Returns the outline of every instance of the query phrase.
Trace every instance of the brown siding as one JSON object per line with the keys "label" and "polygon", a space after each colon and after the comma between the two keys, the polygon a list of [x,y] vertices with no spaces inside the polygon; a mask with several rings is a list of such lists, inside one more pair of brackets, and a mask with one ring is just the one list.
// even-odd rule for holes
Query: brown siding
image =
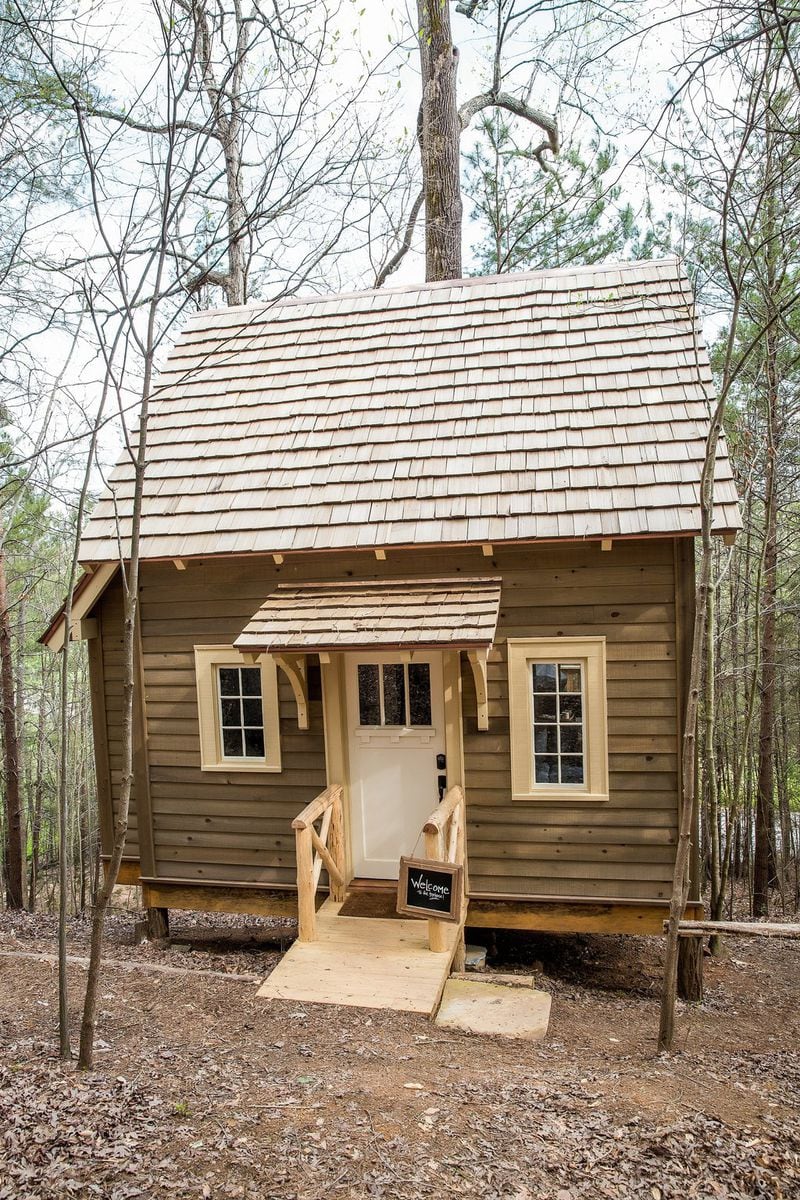
{"label": "brown siding", "polygon": [[[482,734],[476,728],[474,689],[470,671],[463,671],[465,764],[471,892],[480,894],[639,899],[657,899],[669,896],[677,826],[677,729],[675,597],[672,541],[616,542],[608,553],[594,544],[517,552],[499,551],[495,561],[504,579],[498,635],[489,660],[490,732]],[[511,802],[506,637],[553,636],[605,635],[607,642],[608,742],[610,795],[608,803],[580,806]]]}
{"label": "brown siding", "polygon": [[143,664],[146,694],[155,873],[160,878],[202,881],[212,880],[285,885],[295,882],[293,817],[326,786],[321,701],[309,705],[309,731],[299,732],[293,692],[282,671],[278,673],[282,771],[278,773],[201,771],[193,646],[231,643],[260,605],[277,574],[273,564],[258,559],[189,564],[185,572],[177,572],[171,564],[143,565],[141,596]]}
{"label": "brown siding", "polygon": [[[370,555],[308,555],[277,567],[269,557],[189,561],[184,572],[168,564],[143,564],[141,592],[142,634],[156,874],[162,878],[285,885],[294,883],[294,850],[291,819],[326,785],[321,702],[311,703],[309,732],[298,732],[292,689],[279,671],[282,763],[281,774],[201,773],[193,646],[232,642],[277,581],[490,574],[503,576],[503,590],[497,640],[489,665],[490,731],[478,733],[471,670],[464,664],[464,740],[471,891],[479,894],[657,899],[668,896],[677,825],[677,722],[675,594],[672,539],[615,543],[608,553],[596,544],[500,548],[490,561],[476,549],[429,552],[394,551],[384,563]],[[510,801],[508,696],[505,639],[510,636],[553,636],[603,634],[607,637],[610,787],[609,803],[577,807]],[[113,615],[121,631],[121,597],[118,587],[103,598],[105,686],[112,771],[118,787],[121,690],[121,639],[107,633]]]}

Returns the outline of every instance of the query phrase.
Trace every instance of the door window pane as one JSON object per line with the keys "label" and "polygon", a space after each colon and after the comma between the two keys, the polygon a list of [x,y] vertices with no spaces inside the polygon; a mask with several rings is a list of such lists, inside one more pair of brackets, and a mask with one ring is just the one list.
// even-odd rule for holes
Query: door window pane
{"label": "door window pane", "polygon": [[393,663],[363,663],[357,665],[359,720],[360,726],[395,726],[430,727],[432,723],[431,673],[429,662]]}
{"label": "door window pane", "polygon": [[404,663],[383,665],[383,681],[384,725],[406,725],[406,695]]}
{"label": "door window pane", "polygon": [[534,776],[536,784],[584,784],[583,696],[583,666],[575,663],[533,663],[532,667]]}
{"label": "door window pane", "polygon": [[359,724],[363,726],[373,726],[381,724],[381,716],[378,666],[374,664],[358,664],[358,675]]}
{"label": "door window pane", "polygon": [[430,664],[421,662],[408,664],[408,681],[410,724],[414,726],[431,726],[432,720],[430,673]]}

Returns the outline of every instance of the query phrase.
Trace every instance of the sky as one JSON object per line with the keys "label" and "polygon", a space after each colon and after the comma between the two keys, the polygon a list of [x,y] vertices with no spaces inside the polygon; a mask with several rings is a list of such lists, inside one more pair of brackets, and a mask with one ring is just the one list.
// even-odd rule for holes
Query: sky
{"label": "sky", "polygon": [[[667,65],[676,47],[676,25],[658,25],[660,14],[675,15],[677,4],[649,8],[647,18],[657,26],[641,41],[621,41],[612,55],[600,52],[610,36],[607,24],[587,25],[570,51],[541,51],[552,23],[546,14],[509,41],[504,61],[512,68],[505,89],[526,96],[532,105],[557,113],[567,149],[574,138],[596,131],[616,142],[621,165],[634,158],[653,110],[666,99],[673,85]],[[332,24],[337,40],[337,54],[321,78],[320,94],[323,105],[335,106],[343,85],[353,83],[362,62],[385,65],[364,94],[363,112],[390,112],[385,138],[412,146],[419,99],[418,53],[414,37],[415,8],[387,5],[377,0],[342,0]],[[143,32],[153,28],[151,6],[144,1],[107,0],[91,10],[92,39],[103,47],[104,67],[99,79],[109,105],[134,104],[137,92],[146,92],[158,78],[159,44]],[[103,358],[87,343],[73,352],[56,404],[62,431],[80,429],[82,409],[91,411],[97,401]],[[460,101],[485,89],[489,81],[491,32],[456,12],[451,4],[454,41],[460,52],[458,81]],[[117,196],[111,186],[105,196],[110,236],[122,235],[128,193],[135,180],[147,177],[146,141],[142,138],[115,167]],[[103,247],[86,215],[79,213],[44,228],[41,234],[68,256],[100,252]],[[424,279],[420,221],[414,247],[389,285],[413,283]],[[52,331],[42,347],[51,377],[59,376],[71,344],[68,336]],[[116,460],[122,441],[119,423],[110,423],[100,437],[100,460],[107,465]],[[364,253],[334,281],[346,287],[370,282]],[[466,204],[464,235],[465,269],[470,270],[470,249],[478,235]],[[626,179],[626,196],[639,204],[643,199],[640,176],[632,169]],[[560,19],[580,19],[588,6],[578,3],[566,9],[556,8]],[[114,152],[99,142],[102,163]],[[625,4],[619,4],[618,17],[625,16]],[[84,321],[84,333],[91,333],[90,322]],[[469,146],[470,134],[466,134],[461,146]],[[110,339],[110,324],[103,332]]]}

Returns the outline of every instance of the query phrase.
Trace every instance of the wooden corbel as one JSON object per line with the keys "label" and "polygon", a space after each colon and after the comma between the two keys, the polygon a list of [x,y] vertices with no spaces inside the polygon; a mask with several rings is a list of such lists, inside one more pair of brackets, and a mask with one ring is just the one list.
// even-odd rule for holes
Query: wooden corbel
{"label": "wooden corbel", "polygon": [[489,731],[489,721],[487,670],[488,647],[467,650],[467,655],[472,671],[475,685],[477,705],[477,727],[479,731]]}
{"label": "wooden corbel", "polygon": [[292,687],[297,707],[298,729],[307,731],[309,727],[308,694],[306,663],[306,655],[299,655],[274,655],[275,663],[286,675]]}

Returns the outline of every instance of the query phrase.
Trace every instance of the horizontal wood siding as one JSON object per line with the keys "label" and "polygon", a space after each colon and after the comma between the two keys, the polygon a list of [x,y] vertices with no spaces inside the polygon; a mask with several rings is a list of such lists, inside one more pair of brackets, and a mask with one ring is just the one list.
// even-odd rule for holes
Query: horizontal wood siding
{"label": "horizontal wood siding", "polygon": [[[678,800],[675,595],[672,541],[615,542],[610,552],[602,552],[596,544],[524,552],[499,549],[493,561],[504,581],[497,638],[488,663],[490,732],[477,731],[473,677],[469,668],[462,671],[464,706],[464,747],[471,893],[492,895],[643,899],[665,899],[669,894],[676,841]],[[506,638],[528,636],[549,638],[604,635],[607,641],[609,801],[597,805],[511,801],[510,754]]]}
{"label": "horizontal wood siding", "polygon": [[[282,772],[201,772],[193,646],[231,643],[277,583],[295,581],[500,575],[503,582],[498,638],[489,659],[489,731],[477,732],[473,674],[464,662],[464,750],[471,891],[484,894],[660,900],[668,896],[677,825],[677,728],[675,596],[671,539],[615,543],[609,553],[597,545],[498,548],[490,560],[477,549],[429,552],[393,551],[383,563],[371,555],[309,554],[276,566],[270,557],[192,560],[179,572],[171,564],[143,563],[141,581],[142,644],[156,876],[166,879],[286,885],[295,884],[293,817],[326,786],[321,701],[311,702],[309,731],[299,732],[293,691],[279,671]],[[610,797],[608,803],[581,805],[511,802],[506,641],[507,636],[603,635],[607,636]],[[121,595],[117,587],[103,598],[105,687],[112,771],[118,787],[121,693]],[[120,637],[108,633],[114,618]]]}
{"label": "horizontal wood siding", "polygon": [[234,560],[228,563],[190,564],[184,573],[170,565],[143,564],[141,595],[143,665],[146,697],[155,872],[159,878],[199,881],[215,880],[284,886],[295,884],[294,836],[290,822],[326,785],[321,701],[309,704],[309,731],[298,731],[296,702],[284,672],[278,672],[282,772],[203,772],[200,768],[200,746],[194,656],[194,645],[231,644],[263,600],[275,574],[273,562]]}

